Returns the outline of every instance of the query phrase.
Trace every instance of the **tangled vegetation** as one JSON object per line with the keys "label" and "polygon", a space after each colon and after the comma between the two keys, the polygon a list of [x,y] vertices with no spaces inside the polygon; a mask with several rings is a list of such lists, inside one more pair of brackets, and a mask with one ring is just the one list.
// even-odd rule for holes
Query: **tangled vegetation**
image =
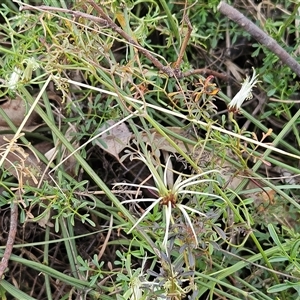
{"label": "tangled vegetation", "polygon": [[300,298],[299,158],[299,55],[300,49],[299,26],[300,4],[296,1],[235,1],[230,5],[219,1],[114,0],[106,1],[54,0],[32,1],[4,0],[0,7],[0,150],[1,181],[0,202],[1,241],[0,254],[0,299],[101,299],[105,300],[180,299],[285,300]]}

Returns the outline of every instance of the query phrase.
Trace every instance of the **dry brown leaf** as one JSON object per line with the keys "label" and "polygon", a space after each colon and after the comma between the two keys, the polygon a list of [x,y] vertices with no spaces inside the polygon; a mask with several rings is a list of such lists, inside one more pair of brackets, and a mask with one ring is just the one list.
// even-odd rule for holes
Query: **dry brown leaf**
{"label": "dry brown leaf", "polygon": [[[29,109],[29,107],[24,100],[19,97],[16,97],[16,99],[12,100],[11,99],[4,102],[4,103],[0,104],[0,106],[4,111],[10,119],[15,126],[19,126],[23,121],[26,114]],[[28,126],[34,124],[38,119],[38,115],[37,113],[33,111],[31,115],[29,117],[27,123],[26,121],[26,126]],[[0,126],[8,127],[6,126],[8,126],[6,121],[1,117],[0,118]]]}
{"label": "dry brown leaf", "polygon": [[[41,176],[43,175],[43,180],[48,178],[48,174],[43,174],[46,168],[45,164],[38,159],[33,152],[31,152],[28,148],[24,148],[17,144],[9,145],[10,140],[14,138],[11,135],[9,139],[4,136],[0,136],[0,155],[3,155],[7,147],[11,146],[11,149],[3,163],[3,167],[13,176],[18,180],[19,186],[19,190],[20,192],[25,184],[34,187],[38,186],[39,182],[42,178]],[[53,225],[50,221],[50,210],[48,210],[43,213],[43,217],[36,220],[36,221],[40,226],[45,227],[46,225],[52,227]],[[35,149],[43,153],[49,150],[49,147],[52,147],[52,144],[47,142],[43,142],[35,145]],[[31,210],[27,210],[26,213],[27,217],[27,221],[31,221],[35,217],[31,214]]]}
{"label": "dry brown leaf", "polygon": [[119,154],[123,149],[127,147],[132,137],[132,133],[129,130],[125,123],[120,124],[116,126],[113,126],[117,123],[113,120],[109,120],[99,130],[99,133],[111,127],[113,127],[108,131],[103,133],[95,142],[95,144],[119,160]]}
{"label": "dry brown leaf", "polygon": [[53,143],[52,142],[44,141],[34,145],[34,148],[38,151],[45,155],[53,146]]}
{"label": "dry brown leaf", "polygon": [[[35,156],[35,154],[28,149],[24,148],[17,144],[13,144],[3,163],[3,167],[13,176],[18,179],[21,189],[24,183],[33,186],[37,186],[44,169],[45,165]],[[9,145],[8,138],[4,136],[0,136],[0,156],[3,155],[6,149]]]}
{"label": "dry brown leaf", "polygon": [[[157,149],[162,150],[173,153],[176,153],[177,151],[168,141],[168,140],[154,129],[150,131],[151,135],[145,132],[140,133],[143,140],[146,144],[150,144]],[[187,152],[191,152],[193,151],[193,147],[192,145],[183,143],[182,141],[175,138],[171,136],[169,136],[178,146],[180,148],[187,153]],[[189,135],[186,131],[179,127],[167,127],[168,129],[177,134],[183,136],[187,137]],[[132,135],[132,138],[134,138],[134,135]]]}
{"label": "dry brown leaf", "polygon": [[[168,136],[176,143],[179,148],[187,154],[189,154],[201,169],[209,163],[212,167],[220,170],[228,188],[234,189],[240,184],[243,178],[235,176],[236,168],[227,161],[218,157],[217,155],[204,149],[200,146],[195,146],[187,143],[183,143],[181,140],[177,139],[170,135]],[[156,149],[165,151],[173,153],[177,152],[175,148],[171,145],[166,138],[156,131],[152,130],[150,135],[146,133],[141,134],[144,142],[149,144]],[[190,139],[196,142],[196,139],[192,136],[185,130],[179,127],[168,127],[168,129],[175,133],[179,135]],[[227,156],[235,159],[229,148]]]}

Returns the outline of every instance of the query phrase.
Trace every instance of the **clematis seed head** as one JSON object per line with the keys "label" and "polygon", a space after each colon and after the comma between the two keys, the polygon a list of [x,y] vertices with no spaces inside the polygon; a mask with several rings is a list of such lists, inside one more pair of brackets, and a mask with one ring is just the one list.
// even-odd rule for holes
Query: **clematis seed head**
{"label": "clematis seed head", "polygon": [[252,94],[252,88],[256,86],[257,82],[259,82],[257,78],[260,74],[256,74],[256,72],[254,68],[253,69],[253,73],[251,78],[251,80],[249,76],[246,76],[246,77],[239,92],[238,92],[230,102],[227,107],[230,112],[238,112],[240,109],[242,104],[247,100],[252,99],[253,95]]}

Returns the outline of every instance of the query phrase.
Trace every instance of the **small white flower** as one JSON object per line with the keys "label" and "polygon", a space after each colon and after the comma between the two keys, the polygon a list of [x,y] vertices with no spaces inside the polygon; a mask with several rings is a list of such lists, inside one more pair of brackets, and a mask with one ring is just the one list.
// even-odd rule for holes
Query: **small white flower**
{"label": "small white flower", "polygon": [[15,67],[13,72],[10,77],[8,83],[8,89],[15,90],[18,82],[19,82],[20,78],[22,74],[22,70],[17,67]]}
{"label": "small white flower", "polygon": [[260,75],[256,73],[254,67],[253,70],[253,74],[251,80],[249,76],[246,76],[246,77],[239,92],[238,92],[228,105],[228,110],[234,112],[238,112],[241,107],[244,101],[251,99],[252,99],[253,95],[252,94],[252,88],[255,87],[256,83],[259,82],[256,78]]}

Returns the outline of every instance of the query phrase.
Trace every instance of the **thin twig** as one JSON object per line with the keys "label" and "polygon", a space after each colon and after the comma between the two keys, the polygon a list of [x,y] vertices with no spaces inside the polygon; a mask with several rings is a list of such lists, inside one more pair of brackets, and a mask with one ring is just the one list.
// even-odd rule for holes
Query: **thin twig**
{"label": "thin twig", "polygon": [[206,68],[202,68],[200,69],[196,69],[187,71],[183,73],[182,72],[182,77],[188,77],[193,75],[202,74],[212,75],[224,81],[229,81],[230,77],[226,74],[224,73],[220,73],[210,69]]}
{"label": "thin twig", "polygon": [[193,28],[187,15],[185,15],[184,18],[184,20],[187,26],[187,33],[184,38],[184,40],[181,47],[180,52],[174,66],[175,70],[177,69],[178,70],[182,61],[184,54],[186,50],[187,45],[191,35]]}
{"label": "thin twig", "polygon": [[101,248],[101,249],[98,254],[97,259],[98,257],[98,261],[100,261],[107,247],[109,240],[111,236],[113,225],[113,215],[111,215],[110,220],[108,231],[104,242],[102,244],[100,248]]}
{"label": "thin twig", "polygon": [[33,6],[25,4],[21,4],[23,5],[20,8],[21,12],[23,10],[31,10],[46,11],[61,12],[70,14],[74,16],[75,17],[84,18],[101,24],[106,26],[108,24],[107,23],[104,19],[85,13],[57,7],[53,7],[44,5],[40,6]]}
{"label": "thin twig", "polygon": [[17,230],[18,212],[18,204],[16,203],[12,203],[11,210],[10,222],[10,226],[6,247],[3,256],[0,263],[0,282],[3,278],[4,273],[8,267],[8,263],[12,252]]}
{"label": "thin twig", "polygon": [[243,28],[254,38],[259,42],[264,45],[281,59],[281,61],[287,65],[300,77],[300,64],[288,53],[272,38],[269,36],[262,30],[237,10],[231,6],[222,1],[218,4],[218,10],[223,14]]}

